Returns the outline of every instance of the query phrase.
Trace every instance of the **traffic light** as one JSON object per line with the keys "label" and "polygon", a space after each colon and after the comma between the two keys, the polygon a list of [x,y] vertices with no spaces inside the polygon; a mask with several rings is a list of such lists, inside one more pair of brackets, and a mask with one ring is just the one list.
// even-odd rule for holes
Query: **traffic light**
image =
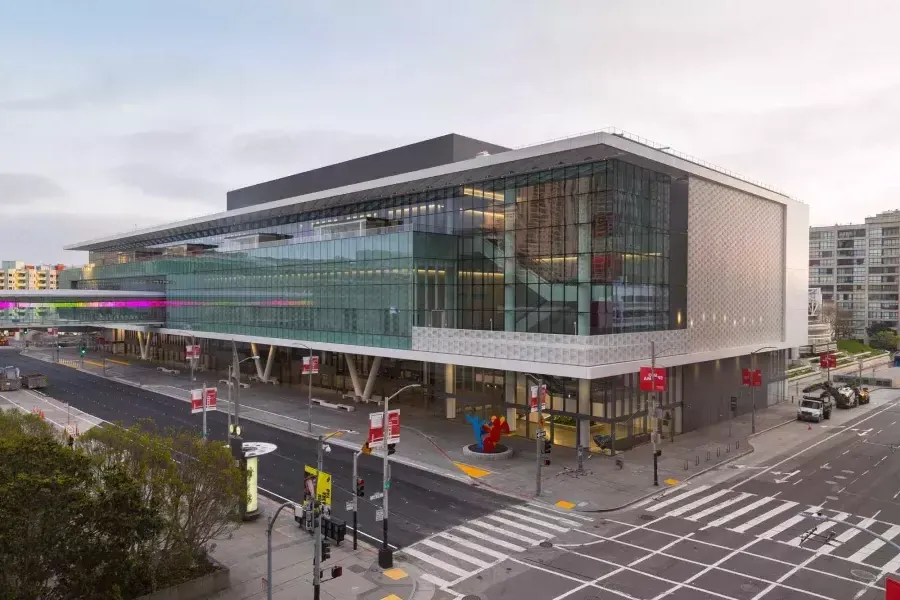
{"label": "traffic light", "polygon": [[364,487],[365,483],[363,478],[358,478],[356,484],[356,495],[359,497],[364,497],[365,495]]}
{"label": "traffic light", "polygon": [[551,454],[552,448],[552,442],[549,440],[545,440],[543,443],[543,454],[547,455]]}
{"label": "traffic light", "polygon": [[393,455],[396,451],[396,444],[388,444],[388,455]]}
{"label": "traffic light", "polygon": [[86,355],[87,351],[87,347],[85,346],[81,346],[79,352],[82,357]]}
{"label": "traffic light", "polygon": [[321,562],[328,560],[331,556],[329,543],[324,539],[322,539],[321,544]]}
{"label": "traffic light", "polygon": [[372,451],[368,441],[366,441],[361,448],[361,452],[366,455],[371,455]]}

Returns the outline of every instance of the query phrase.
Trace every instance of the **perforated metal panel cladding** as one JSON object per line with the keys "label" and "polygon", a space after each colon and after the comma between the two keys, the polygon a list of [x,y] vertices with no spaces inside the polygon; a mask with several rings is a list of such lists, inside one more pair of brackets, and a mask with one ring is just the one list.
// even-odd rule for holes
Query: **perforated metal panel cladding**
{"label": "perforated metal panel cladding", "polygon": [[783,205],[701,179],[691,178],[689,182],[688,237],[688,284],[687,299],[691,352],[769,343],[783,340],[784,322],[784,247],[785,209]]}

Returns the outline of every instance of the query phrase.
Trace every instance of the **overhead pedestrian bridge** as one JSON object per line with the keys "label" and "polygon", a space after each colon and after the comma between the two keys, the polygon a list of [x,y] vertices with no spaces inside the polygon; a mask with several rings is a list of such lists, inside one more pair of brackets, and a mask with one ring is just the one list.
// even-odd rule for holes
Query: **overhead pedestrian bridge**
{"label": "overhead pedestrian bridge", "polygon": [[160,325],[165,321],[166,301],[165,293],[148,291],[59,289],[55,290],[0,290],[0,330],[17,330],[27,328],[59,328],[93,326],[107,327],[113,324]]}

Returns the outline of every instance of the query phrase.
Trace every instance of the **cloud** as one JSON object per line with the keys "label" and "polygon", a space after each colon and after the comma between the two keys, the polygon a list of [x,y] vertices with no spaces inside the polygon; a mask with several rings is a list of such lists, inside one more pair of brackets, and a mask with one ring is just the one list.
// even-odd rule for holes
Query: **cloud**
{"label": "cloud", "polygon": [[55,181],[48,177],[41,175],[25,173],[0,173],[0,204],[11,205],[22,204],[39,200],[64,196],[65,192]]}
{"label": "cloud", "polygon": [[200,133],[192,130],[151,130],[122,135],[117,138],[118,146],[131,156],[145,157],[149,156],[163,158],[170,157],[174,154],[192,153],[202,149],[204,144]]}
{"label": "cloud", "polygon": [[196,176],[186,175],[156,165],[145,163],[130,163],[113,168],[111,172],[114,179],[120,183],[139,190],[147,195],[167,199],[182,199],[198,201],[215,201],[220,203],[225,194],[225,188],[218,184]]}
{"label": "cloud", "polygon": [[389,136],[370,135],[339,131],[317,130],[308,130],[295,132],[275,131],[258,131],[238,135],[231,141],[231,158],[240,163],[294,165],[298,170],[347,160],[400,145],[405,142]]}

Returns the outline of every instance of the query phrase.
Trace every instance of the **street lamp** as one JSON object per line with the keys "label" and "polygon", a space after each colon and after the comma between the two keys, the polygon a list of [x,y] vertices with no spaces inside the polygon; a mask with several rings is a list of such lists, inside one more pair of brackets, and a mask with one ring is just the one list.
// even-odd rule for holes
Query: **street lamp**
{"label": "street lamp", "polygon": [[[233,423],[235,431],[239,431],[239,406],[240,384],[240,364],[249,360],[255,360],[259,358],[258,356],[250,356],[242,360],[237,360],[237,355],[236,346],[233,340],[233,347],[234,365],[230,367],[229,384],[229,392],[232,385],[231,379],[233,375],[235,381],[234,386],[234,401],[232,405],[234,413],[234,419]],[[229,423],[228,434],[228,441],[230,446],[232,435],[232,427]]]}
{"label": "street lamp", "polygon": [[393,564],[392,552],[388,544],[388,492],[390,484],[388,456],[388,445],[390,430],[388,419],[388,407],[391,400],[407,389],[417,388],[422,387],[421,384],[410,384],[400,389],[392,395],[384,400],[382,421],[383,441],[383,536],[382,548],[379,551],[379,566],[384,569],[392,568]]}
{"label": "street lamp", "polygon": [[308,415],[308,433],[312,433],[312,379],[313,371],[312,348],[307,345],[298,342],[298,346],[309,350],[309,370]]}
{"label": "street lamp", "polygon": [[767,350],[777,350],[778,348],[771,346],[764,346],[750,353],[751,357],[751,379],[750,383],[751,393],[751,434],[756,434],[756,415],[755,392],[755,386],[753,385],[753,375],[756,369],[756,355],[760,352]]}

